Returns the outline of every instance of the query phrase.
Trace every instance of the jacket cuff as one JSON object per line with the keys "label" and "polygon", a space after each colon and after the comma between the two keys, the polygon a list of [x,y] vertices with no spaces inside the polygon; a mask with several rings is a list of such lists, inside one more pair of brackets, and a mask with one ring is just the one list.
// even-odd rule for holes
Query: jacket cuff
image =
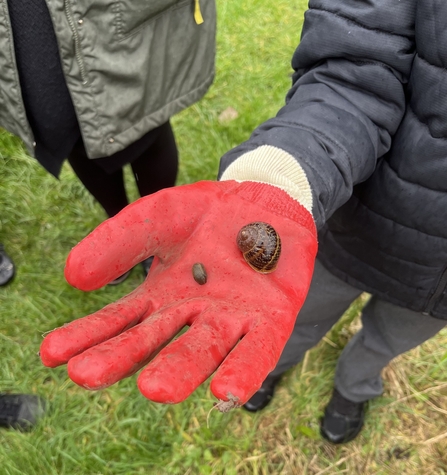
{"label": "jacket cuff", "polygon": [[304,170],[294,157],[287,152],[279,148],[268,145],[263,145],[249,152],[244,153],[228,166],[221,176],[220,181],[233,180],[240,182],[248,181],[262,183],[272,185],[281,189],[305,208],[311,214],[313,201],[312,191]]}

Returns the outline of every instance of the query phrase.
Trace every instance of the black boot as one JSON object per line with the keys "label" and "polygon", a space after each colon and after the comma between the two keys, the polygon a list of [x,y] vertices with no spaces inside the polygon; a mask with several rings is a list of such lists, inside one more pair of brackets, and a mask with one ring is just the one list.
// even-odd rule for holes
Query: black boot
{"label": "black boot", "polygon": [[15,272],[15,268],[13,263],[10,257],[5,252],[2,244],[0,244],[0,286],[7,285],[5,284],[9,283],[14,276]]}
{"label": "black boot", "polygon": [[126,272],[120,276],[108,283],[107,285],[113,286],[118,285],[125,281],[129,276],[131,272],[132,271],[128,271]]}
{"label": "black boot", "polygon": [[256,412],[266,407],[272,399],[276,385],[280,382],[281,376],[268,376],[263,383],[261,387],[243,406],[244,409],[251,412]]}
{"label": "black boot", "polygon": [[141,264],[143,268],[144,279],[145,278],[146,278],[148,274],[154,258],[154,256],[150,256],[150,257],[142,261]]}
{"label": "black boot", "polygon": [[[154,256],[150,256],[150,257],[142,261],[141,263],[143,270],[144,278],[146,278],[150,269],[151,266],[154,258]],[[129,277],[131,271],[128,271],[116,279],[108,283],[110,284],[107,285],[112,285],[112,286],[120,284]]]}
{"label": "black boot", "polygon": [[35,395],[25,394],[0,394],[0,426],[26,431],[31,429],[36,423],[39,418],[43,416],[46,408],[46,402],[41,398]]}
{"label": "black boot", "polygon": [[345,443],[355,438],[359,433],[363,426],[365,409],[365,402],[357,403],[344,398],[335,388],[332,397],[329,403],[326,407],[324,415],[321,420],[320,429],[321,435],[327,440],[335,444]]}

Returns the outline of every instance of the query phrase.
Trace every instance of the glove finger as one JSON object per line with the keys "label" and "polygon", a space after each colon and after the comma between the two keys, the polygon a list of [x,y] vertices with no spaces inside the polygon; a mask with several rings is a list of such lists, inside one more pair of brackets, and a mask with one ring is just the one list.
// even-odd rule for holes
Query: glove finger
{"label": "glove finger", "polygon": [[186,333],[163,349],[151,363],[143,370],[138,379],[138,386],[142,394],[149,399],[156,402],[173,404],[181,402],[185,399],[214,372],[238,341],[243,332],[241,323],[233,320],[225,314],[225,319],[216,317],[214,313],[209,312],[195,321]]}
{"label": "glove finger", "polygon": [[260,387],[267,376],[275,367],[288,337],[280,328],[274,328],[269,324],[261,323],[256,326],[245,335],[219,368],[211,382],[210,389],[219,400],[235,402],[235,406],[239,406],[247,402]]}
{"label": "glove finger", "polygon": [[191,300],[185,303],[160,310],[146,320],[123,333],[94,347],[69,360],[67,368],[69,376],[75,383],[87,389],[101,389],[109,386],[133,374],[142,367],[185,326],[190,323],[192,318],[203,311],[206,305],[205,301]]}
{"label": "glove finger", "polygon": [[146,292],[140,286],[135,291],[116,302],[108,305],[99,311],[56,329],[47,335],[40,346],[40,356],[44,366],[55,367],[66,363],[69,359],[91,347],[116,336],[139,322],[152,308]]}
{"label": "glove finger", "polygon": [[85,291],[98,289],[115,279],[148,257],[154,255],[162,257],[166,250],[171,250],[177,245],[183,243],[195,228],[209,202],[203,199],[204,194],[209,193],[212,189],[209,183],[197,184],[166,189],[135,201],[115,216],[105,221],[73,248],[67,259],[65,270],[66,280],[73,286]]}

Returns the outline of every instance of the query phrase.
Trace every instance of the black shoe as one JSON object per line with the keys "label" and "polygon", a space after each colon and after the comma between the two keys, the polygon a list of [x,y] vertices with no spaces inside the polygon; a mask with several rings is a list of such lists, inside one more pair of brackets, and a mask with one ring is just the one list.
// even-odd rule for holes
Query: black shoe
{"label": "black shoe", "polygon": [[0,426],[17,429],[24,431],[31,429],[35,424],[38,418],[44,414],[46,406],[45,401],[39,397],[34,395],[20,394],[0,394]]}
{"label": "black shoe", "polygon": [[320,424],[320,431],[322,436],[331,443],[338,444],[347,442],[354,439],[359,433],[363,426],[365,409],[365,402],[357,403],[344,398],[335,388],[332,397],[329,403],[326,407],[325,412]]}
{"label": "black shoe", "polygon": [[[154,257],[152,256],[141,262],[144,274],[144,278],[146,278],[153,261]],[[128,271],[114,280],[108,283],[108,285],[112,285],[112,286],[121,284],[123,282],[128,278],[131,272],[132,271]]]}
{"label": "black shoe", "polygon": [[142,261],[141,264],[143,268],[144,276],[144,278],[146,278],[148,274],[154,258],[154,256],[150,256],[150,257]]}
{"label": "black shoe", "polygon": [[261,387],[243,406],[243,408],[250,412],[256,412],[266,407],[269,403],[273,397],[276,385],[280,382],[281,376],[268,376],[263,383]]}
{"label": "black shoe", "polygon": [[118,285],[125,281],[129,276],[131,272],[130,270],[128,271],[117,278],[108,283],[107,285],[109,285],[113,286]]}
{"label": "black shoe", "polygon": [[15,272],[15,268],[13,263],[11,259],[4,250],[3,245],[0,244],[0,286],[5,285],[11,281],[14,276]]}

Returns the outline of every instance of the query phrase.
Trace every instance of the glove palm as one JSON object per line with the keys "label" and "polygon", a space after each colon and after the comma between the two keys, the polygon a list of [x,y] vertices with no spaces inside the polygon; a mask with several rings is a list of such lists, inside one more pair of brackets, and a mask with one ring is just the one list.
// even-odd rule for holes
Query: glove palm
{"label": "glove palm", "polygon": [[[42,362],[48,366],[56,366],[68,362],[68,374],[73,381],[88,389],[104,388],[146,367],[138,376],[138,386],[143,395],[151,400],[164,403],[179,403],[215,372],[210,388],[217,398],[242,404],[252,396],[278,361],[309,288],[317,246],[314,224],[310,214],[281,190],[271,186],[247,182],[241,184],[230,182],[203,182],[162,191],[133,203],[115,217],[104,222],[72,250],[68,258],[65,273],[69,283],[82,290],[93,290],[103,286],[150,255],[156,256],[146,281],[129,295],[93,314],[73,322],[50,333],[43,342],[41,349]],[[272,225],[281,237],[282,253],[276,271],[266,275],[255,272],[244,260],[236,244],[236,236],[241,227],[252,221],[265,221]],[[208,278],[206,284],[200,285],[193,279],[192,268],[197,261],[204,265]],[[185,327],[190,328],[178,338],[172,339]]]}

